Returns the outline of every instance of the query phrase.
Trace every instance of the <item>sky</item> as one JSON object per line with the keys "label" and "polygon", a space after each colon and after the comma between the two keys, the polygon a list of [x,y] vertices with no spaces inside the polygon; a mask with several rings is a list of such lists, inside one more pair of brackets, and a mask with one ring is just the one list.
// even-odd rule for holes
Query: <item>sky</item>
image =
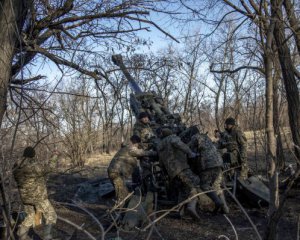
{"label": "sky", "polygon": [[[183,33],[182,29],[184,28],[185,33],[192,29],[199,28],[198,23],[187,25],[182,25],[180,26],[171,21],[165,14],[157,13],[150,12],[149,19],[156,23],[158,25],[165,31],[169,33],[181,42],[178,43],[153,26],[147,25],[150,31],[141,30],[136,34],[141,38],[151,41],[152,45],[140,46],[136,46],[136,53],[141,53],[146,54],[152,52],[156,52],[167,47],[171,43],[175,48],[179,48],[183,47],[183,40],[182,42]],[[58,68],[50,61],[45,62],[41,60],[43,62],[37,62],[30,70],[33,75],[37,75],[39,74],[48,76],[46,81],[51,83],[60,78],[61,74]],[[119,53],[117,49],[114,53]]]}

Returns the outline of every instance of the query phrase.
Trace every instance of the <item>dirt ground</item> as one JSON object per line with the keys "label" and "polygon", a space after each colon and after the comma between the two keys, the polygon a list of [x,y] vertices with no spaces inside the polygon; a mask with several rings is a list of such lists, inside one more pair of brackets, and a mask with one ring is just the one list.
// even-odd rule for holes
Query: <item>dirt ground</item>
{"label": "dirt ground", "polygon": [[[201,221],[197,221],[190,219],[184,219],[180,218],[179,213],[173,213],[164,218],[156,224],[150,239],[156,240],[157,239],[173,240],[186,239],[193,240],[236,239],[236,234],[239,239],[247,240],[258,239],[258,238],[249,221],[238,206],[227,196],[230,212],[228,215],[206,213],[200,212]],[[76,192],[79,183],[85,182],[99,176],[106,177],[106,165],[110,160],[109,156],[103,163],[96,168],[93,168],[97,165],[94,161],[85,168],[72,174],[57,174],[52,176],[49,180],[49,189],[50,195],[59,216],[68,219],[81,226],[93,235],[96,239],[100,239],[101,233],[99,226],[89,215],[76,207],[72,207],[64,204],[70,203]],[[300,213],[300,188],[294,188],[290,193],[286,203],[283,216],[278,226],[279,239],[284,240],[297,239],[297,227],[298,217]],[[105,229],[111,224],[112,220],[107,215],[106,210],[113,206],[113,195],[98,200],[94,203],[81,203],[80,206],[82,206],[96,217],[101,223]],[[267,207],[259,208],[255,208],[248,205],[245,201],[241,200],[242,205],[262,236],[263,236],[267,222],[266,216],[267,212]],[[75,229],[67,224],[59,220],[56,229],[56,234],[62,239],[88,239],[86,235],[81,231],[75,231]],[[149,232],[142,232],[137,229],[131,232],[126,232],[118,231],[113,227],[107,234],[105,239],[115,240],[118,239],[147,239]],[[167,208],[163,206],[159,208]]]}
{"label": "dirt ground", "polygon": [[[48,184],[49,197],[55,208],[60,219],[55,227],[55,236],[60,239],[75,239],[82,240],[91,239],[83,231],[77,230],[72,226],[61,219],[66,219],[74,223],[90,233],[96,239],[101,239],[101,230],[99,226],[91,216],[92,215],[98,219],[106,231],[113,221],[108,215],[107,212],[113,205],[113,194],[109,195],[104,198],[98,198],[91,203],[83,202],[76,203],[90,213],[88,213],[75,206],[71,206],[72,202],[80,184],[97,179],[106,177],[106,168],[111,156],[107,156],[99,162],[94,160],[89,162],[86,167],[79,169],[73,169],[69,171],[53,174],[49,177]],[[231,212],[227,215],[199,212],[201,220],[197,221],[188,218],[183,220],[177,212],[170,214],[155,224],[155,228],[149,238],[149,231],[143,232],[138,229],[130,232],[117,231],[115,227],[111,228],[104,238],[108,240],[143,239],[155,239],[176,240],[183,239],[194,240],[235,239],[250,240],[259,239],[249,221],[238,206],[227,196],[228,202]],[[278,228],[279,238],[277,239],[284,240],[297,239],[297,224],[300,212],[300,187],[293,189],[290,193],[286,203],[283,216],[280,221]],[[264,232],[267,221],[266,217],[267,211],[267,207],[261,208],[256,208],[249,206],[246,202],[241,200],[242,205],[262,236]],[[35,229],[34,240],[41,239],[37,236],[41,233],[42,229]],[[160,206],[160,210],[168,207]]]}

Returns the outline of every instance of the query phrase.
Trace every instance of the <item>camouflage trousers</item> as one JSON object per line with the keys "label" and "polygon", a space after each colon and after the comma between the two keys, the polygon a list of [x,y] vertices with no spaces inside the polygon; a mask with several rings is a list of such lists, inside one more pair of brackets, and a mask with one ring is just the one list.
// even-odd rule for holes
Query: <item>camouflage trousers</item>
{"label": "camouflage trousers", "polygon": [[228,176],[229,180],[232,180],[235,172],[237,172],[243,179],[247,178],[249,170],[247,158],[240,158],[239,153],[236,151],[232,151],[234,152],[228,152],[224,153],[223,158],[225,169],[233,168],[236,167],[240,165],[242,167],[239,169],[234,169],[230,171],[227,172],[227,178]]}
{"label": "camouflage trousers", "polygon": [[211,190],[215,190],[218,195],[222,193],[221,187],[223,179],[222,170],[222,168],[220,167],[215,167],[202,171],[200,174],[200,179],[201,185],[200,183],[201,188],[205,191]]}
{"label": "camouflage trousers", "polygon": [[189,193],[194,194],[198,193],[200,190],[200,181],[199,177],[194,174],[191,170],[192,169],[185,169],[177,175],[177,178],[183,183],[185,190],[187,190]]}
{"label": "camouflage trousers", "polygon": [[[184,187],[189,193],[189,197],[191,197],[194,195],[202,192],[202,190],[200,187],[200,180],[198,176],[193,173],[191,169],[185,169],[177,175],[177,178],[183,183]],[[198,205],[201,210],[208,211],[212,211],[214,208],[214,204],[210,198],[205,194],[200,194],[197,198]]]}
{"label": "camouflage trousers", "polygon": [[113,184],[115,189],[116,197],[118,202],[122,201],[129,193],[129,192],[126,185],[125,178],[120,175],[120,173],[114,172],[109,172],[109,177]]}
{"label": "camouflage trousers", "polygon": [[34,205],[24,205],[24,210],[26,214],[24,221],[20,224],[28,228],[36,226],[35,225],[35,216],[36,212],[41,212],[43,215],[45,222],[46,225],[49,225],[56,224],[57,219],[57,215],[52,205],[48,199],[45,199],[40,201]]}

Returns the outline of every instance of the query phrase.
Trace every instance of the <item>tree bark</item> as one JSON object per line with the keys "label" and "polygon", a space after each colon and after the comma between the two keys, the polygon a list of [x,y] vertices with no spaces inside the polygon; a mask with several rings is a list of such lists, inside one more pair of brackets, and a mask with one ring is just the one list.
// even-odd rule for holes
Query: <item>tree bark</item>
{"label": "tree bark", "polygon": [[[288,107],[289,122],[292,134],[293,142],[298,146],[300,146],[300,105],[299,92],[296,80],[294,73],[294,69],[289,48],[285,40],[284,27],[283,23],[281,19],[283,18],[281,1],[277,0],[272,0],[271,3],[272,3],[271,10],[275,20],[274,37],[276,42],[283,79],[287,97]],[[300,153],[299,149],[295,148],[295,153],[299,161],[300,158]]]}
{"label": "tree bark", "polygon": [[284,0],[283,3],[289,22],[291,30],[292,29],[294,37],[297,47],[299,55],[300,55],[300,25],[299,21],[296,16],[294,9],[294,5],[292,4],[290,0]]}
{"label": "tree bark", "polygon": [[[268,218],[269,224],[272,222],[272,218],[273,214],[277,211],[279,204],[278,181],[278,176],[276,170],[276,141],[274,131],[274,127],[273,116],[274,112],[273,93],[273,89],[274,81],[272,74],[273,66],[272,59],[274,55],[272,48],[273,37],[275,24],[272,19],[268,28],[266,39],[266,43],[264,51],[264,63],[265,67],[266,87],[266,124],[267,144],[267,148],[268,172],[269,182],[270,196],[270,200],[268,212],[269,220]],[[276,239],[276,225],[269,230],[266,233],[265,240],[272,240]]]}
{"label": "tree bark", "polygon": [[1,42],[0,51],[0,89],[0,127],[1,127],[4,115],[6,110],[7,100],[7,95],[8,87],[11,77],[11,70],[12,62],[15,51],[15,47],[18,41],[21,41],[20,33],[25,20],[28,5],[27,1],[17,0],[0,0],[0,44]]}
{"label": "tree bark", "polygon": [[280,130],[280,124],[279,103],[279,95],[278,91],[279,87],[281,74],[280,73],[280,65],[276,58],[274,65],[275,67],[275,72],[273,82],[274,80],[273,89],[273,115],[274,129],[276,137],[276,148],[277,168],[280,170],[284,169],[285,165],[285,157],[283,151],[282,138]]}

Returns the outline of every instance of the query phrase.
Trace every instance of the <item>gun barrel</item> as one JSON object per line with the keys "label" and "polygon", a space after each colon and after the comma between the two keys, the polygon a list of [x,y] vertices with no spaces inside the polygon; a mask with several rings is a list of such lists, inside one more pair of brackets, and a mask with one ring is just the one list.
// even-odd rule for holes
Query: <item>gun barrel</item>
{"label": "gun barrel", "polygon": [[136,93],[142,93],[143,92],[139,86],[136,82],[136,80],[135,82],[132,78],[131,80],[128,78],[127,78],[129,82],[129,84],[132,90]]}
{"label": "gun barrel", "polygon": [[129,82],[131,89],[136,93],[141,93],[143,92],[137,83],[130,74],[125,66],[123,62],[122,56],[119,54],[112,56],[112,60],[115,65],[119,66],[125,76]]}

